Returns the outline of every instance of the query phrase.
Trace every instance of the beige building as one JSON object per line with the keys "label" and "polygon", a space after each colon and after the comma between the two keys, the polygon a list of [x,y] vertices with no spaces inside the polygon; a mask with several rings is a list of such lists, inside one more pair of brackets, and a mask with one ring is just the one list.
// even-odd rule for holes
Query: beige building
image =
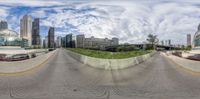
{"label": "beige building", "polygon": [[102,50],[109,46],[115,46],[119,44],[119,40],[118,38],[114,38],[110,39],[106,38],[102,39],[104,38],[97,38],[93,37],[93,36],[89,38],[85,38],[85,36],[83,35],[77,35],[76,40],[76,47],[79,48],[91,48],[98,49],[102,49]]}
{"label": "beige building", "polygon": [[20,37],[28,40],[28,46],[32,46],[32,17],[28,15],[27,15],[23,16],[23,17],[20,21]]}

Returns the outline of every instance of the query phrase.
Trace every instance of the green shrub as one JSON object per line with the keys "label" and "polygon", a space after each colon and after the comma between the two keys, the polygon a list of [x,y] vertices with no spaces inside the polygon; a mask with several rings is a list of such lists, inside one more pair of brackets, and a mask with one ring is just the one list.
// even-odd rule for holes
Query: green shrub
{"label": "green shrub", "polygon": [[109,59],[120,59],[134,57],[150,53],[151,52],[153,51],[149,50],[143,51],[144,50],[127,51],[127,48],[126,51],[118,52],[110,52],[106,51],[94,50],[89,49],[75,48],[69,48],[66,50],[68,50],[81,54],[92,57],[100,58]]}

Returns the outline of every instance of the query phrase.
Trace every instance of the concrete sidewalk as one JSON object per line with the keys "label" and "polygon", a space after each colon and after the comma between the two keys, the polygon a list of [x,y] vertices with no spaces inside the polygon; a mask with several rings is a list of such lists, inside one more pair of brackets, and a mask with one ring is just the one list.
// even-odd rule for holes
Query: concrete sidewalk
{"label": "concrete sidewalk", "polygon": [[169,54],[162,53],[164,56],[170,59],[174,62],[178,64],[180,66],[186,69],[196,72],[200,72],[200,61],[196,61],[183,58],[179,57]]}

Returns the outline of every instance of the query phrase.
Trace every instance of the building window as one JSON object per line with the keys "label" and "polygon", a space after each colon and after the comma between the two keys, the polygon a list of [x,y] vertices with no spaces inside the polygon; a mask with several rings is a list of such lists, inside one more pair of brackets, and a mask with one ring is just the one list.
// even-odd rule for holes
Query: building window
{"label": "building window", "polygon": [[200,36],[198,36],[195,40],[195,47],[200,46]]}

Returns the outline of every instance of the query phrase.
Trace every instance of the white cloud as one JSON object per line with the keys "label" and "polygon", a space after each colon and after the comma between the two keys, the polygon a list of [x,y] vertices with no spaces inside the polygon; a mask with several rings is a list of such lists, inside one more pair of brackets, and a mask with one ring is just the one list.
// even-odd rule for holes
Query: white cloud
{"label": "white cloud", "polygon": [[0,3],[1,5],[12,6],[30,6],[28,7],[32,6],[30,7],[44,6],[59,6],[65,4],[63,2],[56,0],[1,0]]}
{"label": "white cloud", "polygon": [[[150,33],[156,34],[162,40],[172,39],[172,42],[182,44],[186,42],[186,34],[190,33],[194,34],[200,21],[200,6],[199,8],[200,1],[183,1],[179,0],[175,1],[174,0],[162,2],[162,1],[134,1],[94,1],[86,0],[84,3],[76,1],[66,1],[28,0],[20,2],[16,2],[16,0],[9,0],[5,1],[0,1],[0,4],[10,6],[16,5],[36,7],[40,6],[41,8],[34,10],[29,13],[33,16],[43,18],[41,21],[41,25],[46,26],[54,26],[58,28],[58,35],[63,35],[69,33],[83,33],[87,36],[106,37],[110,38],[113,37],[119,37],[121,42],[140,43],[146,40],[146,36]],[[7,14],[7,10],[2,10],[3,13]]]}
{"label": "white cloud", "polygon": [[9,13],[8,12],[9,8],[5,7],[0,7],[0,20],[5,20],[5,19],[8,15]]}
{"label": "white cloud", "polygon": [[31,14],[30,15],[34,17],[44,18],[47,17],[47,13],[43,10],[38,10],[31,12]]}

